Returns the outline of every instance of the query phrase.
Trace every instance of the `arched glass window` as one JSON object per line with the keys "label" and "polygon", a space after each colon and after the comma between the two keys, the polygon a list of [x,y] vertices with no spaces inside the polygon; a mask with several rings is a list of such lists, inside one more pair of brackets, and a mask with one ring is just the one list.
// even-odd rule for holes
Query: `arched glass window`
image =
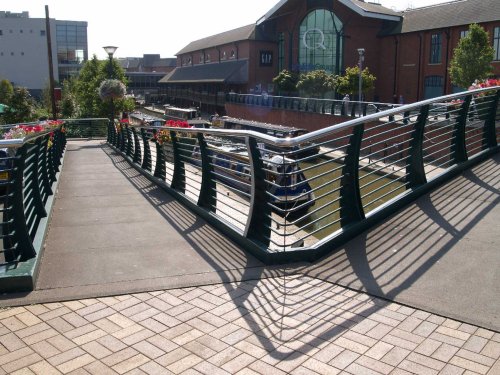
{"label": "arched glass window", "polygon": [[318,9],[309,13],[303,20],[300,26],[299,35],[299,65],[298,69],[302,72],[317,70],[325,70],[330,73],[339,73],[341,68],[342,60],[342,31],[343,25],[336,15],[328,10],[324,9]]}

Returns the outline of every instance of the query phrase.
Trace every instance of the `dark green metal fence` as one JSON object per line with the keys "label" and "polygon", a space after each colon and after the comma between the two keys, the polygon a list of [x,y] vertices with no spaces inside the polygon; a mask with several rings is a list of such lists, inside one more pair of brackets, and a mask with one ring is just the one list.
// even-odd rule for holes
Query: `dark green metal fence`
{"label": "dark green metal fence", "polygon": [[[0,291],[29,290],[33,288],[34,278],[51,210],[54,191],[66,143],[66,136],[61,125],[52,126],[33,124],[27,126],[39,126],[43,128],[28,134],[21,138],[0,140],[0,211],[2,215],[1,226],[1,232],[2,244],[0,252]],[[4,136],[17,125],[3,126],[0,130]]]}
{"label": "dark green metal fence", "polygon": [[[136,168],[267,263],[317,259],[386,217],[414,199],[499,150],[499,87],[495,87],[446,96],[374,113],[294,138],[277,138],[251,131],[211,129],[186,129],[142,126],[110,125],[108,132],[108,143],[121,153]],[[161,145],[157,140],[159,132],[165,133]]]}
{"label": "dark green metal fence", "polygon": [[105,118],[84,118],[82,119],[65,119],[64,121],[65,123],[66,135],[68,139],[78,138],[81,139],[106,139],[107,135],[107,131],[109,119]]}

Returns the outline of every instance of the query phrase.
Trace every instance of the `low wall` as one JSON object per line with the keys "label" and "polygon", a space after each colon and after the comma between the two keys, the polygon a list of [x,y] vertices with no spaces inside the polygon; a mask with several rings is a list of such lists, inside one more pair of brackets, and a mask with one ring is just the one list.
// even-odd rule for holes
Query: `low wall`
{"label": "low wall", "polygon": [[352,119],[351,117],[317,113],[278,108],[258,106],[251,106],[246,104],[230,103],[225,103],[226,116],[268,123],[295,127],[305,129],[311,132],[332,125],[338,124]]}

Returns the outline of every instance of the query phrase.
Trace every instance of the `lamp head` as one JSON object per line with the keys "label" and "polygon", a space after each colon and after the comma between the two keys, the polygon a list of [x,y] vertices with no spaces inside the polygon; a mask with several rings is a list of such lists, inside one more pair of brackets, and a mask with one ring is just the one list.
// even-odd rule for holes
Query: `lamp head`
{"label": "lamp head", "polygon": [[365,49],[363,48],[358,48],[357,50],[360,56],[363,56],[364,55]]}
{"label": "lamp head", "polygon": [[106,52],[109,56],[110,57],[112,57],[115,52],[116,51],[118,47],[114,46],[105,46],[103,47]]}

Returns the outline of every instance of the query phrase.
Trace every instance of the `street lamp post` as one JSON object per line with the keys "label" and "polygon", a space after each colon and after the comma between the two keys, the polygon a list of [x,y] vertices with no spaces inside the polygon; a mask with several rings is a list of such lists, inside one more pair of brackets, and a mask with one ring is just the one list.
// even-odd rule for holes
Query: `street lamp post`
{"label": "street lamp post", "polygon": [[358,92],[359,98],[360,114],[360,116],[362,112],[361,108],[362,104],[361,105],[362,99],[362,75],[364,56],[365,50],[364,48],[360,48],[356,51],[358,51],[359,57],[359,85]]}
{"label": "street lamp post", "polygon": [[[114,46],[104,46],[103,49],[105,50],[109,57],[108,76],[109,80],[113,78],[113,56],[118,47]],[[114,124],[114,101],[112,97],[111,100],[111,105],[110,118],[111,124]]]}

